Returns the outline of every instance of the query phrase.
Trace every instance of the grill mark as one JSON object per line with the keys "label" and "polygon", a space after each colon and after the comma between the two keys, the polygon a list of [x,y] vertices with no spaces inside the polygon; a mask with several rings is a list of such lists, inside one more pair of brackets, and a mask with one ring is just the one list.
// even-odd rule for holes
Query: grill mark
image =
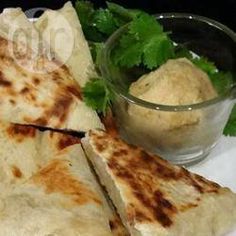
{"label": "grill mark", "polygon": [[36,129],[32,127],[28,126],[22,125],[11,124],[8,128],[7,131],[8,135],[16,139],[16,141],[21,142],[26,138],[34,138],[36,135]]}
{"label": "grill mark", "polygon": [[33,80],[33,84],[37,86],[38,85],[40,84],[40,79],[36,77],[34,77]]}
{"label": "grill mark", "polygon": [[81,142],[80,138],[69,135],[62,135],[59,140],[57,144],[57,148],[60,150],[61,150],[69,146],[76,144],[80,144]]}
{"label": "grill mark", "polygon": [[20,91],[21,94],[25,94],[29,92],[29,88],[26,87],[24,88]]}
{"label": "grill mark", "polygon": [[[157,190],[155,190],[153,195],[151,195],[153,191],[152,186],[150,184],[152,181],[150,176],[146,176],[143,178],[140,177],[142,174],[134,168],[128,168],[123,166],[117,162],[117,156],[112,155],[113,158],[108,162],[109,169],[112,169],[115,175],[129,184],[131,188],[134,195],[145,208],[148,209],[150,216],[143,211],[134,208],[135,214],[135,220],[140,221],[151,221],[154,219],[161,223],[162,227],[170,227],[173,223],[170,217],[177,212],[177,210],[168,199],[165,198],[163,193]],[[148,193],[150,190],[150,194],[145,194],[147,190]]]}
{"label": "grill mark", "polygon": [[204,187],[197,182],[192,176],[190,173],[190,172],[183,168],[181,168],[183,175],[184,178],[184,175],[188,183],[192,185],[199,193],[203,194],[205,191]]}
{"label": "grill mark", "polygon": [[66,89],[68,92],[72,94],[80,100],[82,100],[82,97],[80,87],[78,86],[74,87],[76,86],[67,86]]}
{"label": "grill mark", "polygon": [[67,117],[69,112],[69,108],[72,103],[72,97],[68,96],[64,96],[66,97],[61,97],[57,98],[53,107],[52,108],[52,109],[47,112],[46,117],[50,117],[53,116],[58,117],[59,120],[62,124],[66,119]]}
{"label": "grill mark", "polygon": [[[71,105],[73,101],[73,99],[72,97],[68,95],[64,95],[64,96],[59,95],[59,96],[55,98],[55,101],[52,107],[50,107],[46,110],[45,110],[43,115],[40,117],[34,120],[28,117],[23,118],[26,122],[40,126],[47,126],[48,124],[48,119],[49,121],[51,117],[56,117],[58,120],[58,128],[65,122],[69,114],[69,110]],[[32,96],[31,98],[33,100],[34,100]]]}
{"label": "grill mark", "polygon": [[0,86],[5,87],[11,87],[12,85],[12,83],[6,79],[2,71],[0,71]]}
{"label": "grill mark", "polygon": [[30,119],[31,120],[27,119],[26,121],[30,123],[32,122],[33,123],[40,126],[46,126],[48,123],[47,119],[43,117],[39,117],[41,118],[38,118],[34,121],[33,121]]}
{"label": "grill mark", "polygon": [[22,177],[22,173],[20,169],[18,167],[14,166],[12,166],[12,173],[15,178],[21,178]]}
{"label": "grill mark", "polygon": [[8,101],[13,105],[17,104],[16,103],[15,100],[11,99]]}

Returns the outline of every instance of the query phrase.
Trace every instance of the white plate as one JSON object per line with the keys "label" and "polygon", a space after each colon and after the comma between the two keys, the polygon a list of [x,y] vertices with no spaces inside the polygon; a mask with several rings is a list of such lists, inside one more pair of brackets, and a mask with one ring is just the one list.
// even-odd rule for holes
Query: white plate
{"label": "white plate", "polygon": [[[236,193],[236,137],[222,137],[218,144],[213,150],[207,159],[200,163],[192,167],[187,168],[191,171],[201,175],[209,179],[218,183],[223,186],[228,187]],[[236,229],[235,231],[226,236],[236,236]]]}

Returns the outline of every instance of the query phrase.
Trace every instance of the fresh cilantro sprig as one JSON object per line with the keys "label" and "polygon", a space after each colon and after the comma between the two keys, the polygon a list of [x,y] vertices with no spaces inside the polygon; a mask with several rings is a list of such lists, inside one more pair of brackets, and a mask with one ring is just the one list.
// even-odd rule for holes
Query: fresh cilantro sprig
{"label": "fresh cilantro sprig", "polygon": [[86,104],[90,107],[97,111],[97,112],[105,114],[108,107],[113,99],[113,95],[112,93],[107,87],[104,80],[101,78],[94,78],[96,79],[92,79],[86,83],[85,87],[82,89],[83,99]]}
{"label": "fresh cilantro sprig", "polygon": [[210,61],[205,57],[195,57],[197,58],[192,58],[191,60],[194,64],[205,72],[209,75],[212,75],[217,73],[218,72],[217,68],[214,63]]}
{"label": "fresh cilantro sprig", "polygon": [[113,60],[115,64],[128,68],[142,64],[149,69],[155,68],[166,62],[170,58],[174,57],[174,46],[167,33],[163,31],[163,27],[158,23],[154,17],[145,13],[141,13],[135,18],[130,23],[126,32],[122,35],[118,45],[114,50],[113,55]]}
{"label": "fresh cilantro sprig", "polygon": [[103,8],[96,9],[92,3],[88,1],[83,1],[77,0],[75,3],[75,7],[82,26],[83,31],[87,40],[95,42],[102,42],[106,40],[110,35],[120,27],[131,21],[138,15],[143,11],[139,10],[129,10],[115,3],[107,2],[107,8],[103,9]]}
{"label": "fresh cilantro sprig", "polygon": [[83,31],[85,36],[87,40],[89,40],[97,42],[101,42],[105,39],[103,34],[100,32],[99,31],[94,23],[95,13],[94,5],[91,2],[87,1],[76,1],[75,4],[75,8],[77,12]]}
{"label": "fresh cilantro sprig", "polygon": [[94,63],[97,68],[98,69],[100,61],[100,54],[104,46],[104,43],[102,42],[91,42],[89,43],[90,49],[90,50],[93,60]]}

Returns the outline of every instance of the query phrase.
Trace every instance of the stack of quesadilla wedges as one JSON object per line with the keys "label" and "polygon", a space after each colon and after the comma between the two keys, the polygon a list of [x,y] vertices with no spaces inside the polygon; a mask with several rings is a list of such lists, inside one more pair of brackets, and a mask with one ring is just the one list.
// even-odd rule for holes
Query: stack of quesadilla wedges
{"label": "stack of quesadilla wedges", "polygon": [[[86,106],[82,98],[81,89],[89,79],[96,75],[91,55],[78,18],[72,4],[69,2],[59,11],[47,10],[38,20],[31,22],[19,8],[5,9],[0,17],[0,168],[0,236],[130,236],[221,236],[236,227],[236,194],[231,191],[186,170],[170,164],[159,157],[151,155],[140,148],[128,145],[118,137],[118,133],[113,129],[111,135],[104,131],[104,126],[96,112]],[[63,33],[56,38],[59,29]],[[80,140],[86,131],[86,137]]]}

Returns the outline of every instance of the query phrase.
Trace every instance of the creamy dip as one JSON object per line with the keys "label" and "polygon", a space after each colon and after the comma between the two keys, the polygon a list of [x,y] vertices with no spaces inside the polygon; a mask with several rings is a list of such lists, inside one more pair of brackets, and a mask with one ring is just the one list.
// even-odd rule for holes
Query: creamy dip
{"label": "creamy dip", "polygon": [[[144,75],[130,86],[130,94],[143,100],[154,103],[159,104],[176,106],[194,104],[202,102],[213,98],[217,96],[217,93],[212,84],[207,74],[197,67],[187,59],[182,58],[180,59],[168,60],[166,63],[156,70],[148,74]],[[181,113],[177,112],[159,112],[138,106],[129,106],[128,113],[135,119],[143,123],[148,120],[148,124],[152,125],[151,129],[166,130],[174,129],[186,125],[190,125],[199,122],[201,114],[198,112],[193,113],[189,112],[185,112]]]}

